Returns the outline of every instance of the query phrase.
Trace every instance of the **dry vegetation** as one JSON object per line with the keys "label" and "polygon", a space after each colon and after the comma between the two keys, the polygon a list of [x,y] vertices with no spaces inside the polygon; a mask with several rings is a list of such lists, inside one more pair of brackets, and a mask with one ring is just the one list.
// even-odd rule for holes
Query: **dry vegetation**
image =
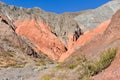
{"label": "dry vegetation", "polygon": [[[117,49],[109,49],[105,51],[101,54],[101,55],[99,59],[95,61],[88,60],[85,56],[80,56],[74,57],[74,61],[73,62],[65,63],[61,63],[56,67],[54,71],[51,72],[51,76],[49,73],[49,75],[47,74],[45,75],[40,79],[45,80],[52,80],[56,79],[54,80],[59,80],[58,78],[62,78],[64,79],[60,79],[62,80],[66,80],[66,78],[61,77],[63,76],[60,75],[63,74],[62,75],[67,76],[69,74],[70,74],[71,71],[73,71],[73,75],[72,73],[71,76],[77,74],[77,76],[74,76],[78,78],[76,79],[74,79],[75,80],[92,80],[90,77],[97,74],[109,66],[113,60],[117,52]],[[72,80],[74,80],[73,79],[70,79],[70,76],[67,77],[67,80],[68,79]],[[57,73],[55,72],[60,72],[59,71],[63,73]],[[55,74],[60,74],[59,75],[55,75]],[[65,72],[69,71],[68,72],[68,73]]]}
{"label": "dry vegetation", "polygon": [[26,62],[23,61],[23,62],[17,60],[17,58],[16,58],[14,53],[10,52],[0,52],[0,67],[3,68],[12,67],[17,68],[21,68],[25,66]]}

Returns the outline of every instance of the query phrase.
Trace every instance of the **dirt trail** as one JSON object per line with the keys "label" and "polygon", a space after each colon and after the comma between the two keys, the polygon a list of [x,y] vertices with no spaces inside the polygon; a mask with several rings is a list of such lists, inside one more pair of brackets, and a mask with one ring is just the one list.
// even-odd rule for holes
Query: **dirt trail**
{"label": "dirt trail", "polygon": [[9,68],[1,70],[0,71],[0,80],[40,80],[40,78],[43,74],[45,72],[49,72],[49,70],[50,70],[55,66],[57,65],[55,64],[48,64],[50,65],[42,66],[38,66],[30,65],[23,68]]}

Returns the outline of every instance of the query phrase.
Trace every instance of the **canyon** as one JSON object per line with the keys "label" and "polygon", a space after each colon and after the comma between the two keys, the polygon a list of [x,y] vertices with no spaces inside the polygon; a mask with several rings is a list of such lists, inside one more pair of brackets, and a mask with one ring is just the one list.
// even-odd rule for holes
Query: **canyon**
{"label": "canyon", "polygon": [[[76,57],[80,57],[84,55],[88,60],[92,60],[94,61],[98,60],[105,50],[116,48],[118,49],[118,50],[115,57],[111,63],[105,70],[100,73],[96,75],[92,75],[88,76],[93,78],[91,79],[100,80],[98,79],[107,80],[118,80],[120,76],[119,71],[114,73],[115,76],[112,75],[112,71],[115,71],[119,66],[119,57],[120,33],[120,4],[119,6],[120,2],[119,0],[113,0],[95,9],[92,9],[78,12],[58,14],[47,12],[39,8],[26,8],[18,7],[10,5],[7,5],[1,2],[0,5],[0,65],[1,69],[8,66],[8,65],[14,65],[18,63],[21,64],[28,63],[32,64],[30,66],[31,69],[36,64],[35,62],[39,61],[44,64],[47,64],[47,70],[39,71],[43,73],[44,74],[42,74],[38,72],[37,73],[41,75],[49,73],[49,71],[54,69],[54,66],[59,65],[58,63],[64,64],[61,66],[67,66],[74,63],[77,65],[78,61],[76,61]],[[66,76],[66,78],[62,80],[79,80],[78,78],[79,72],[77,74],[77,67],[75,67],[75,69],[61,72],[61,70],[55,70],[51,72],[54,72],[54,77],[60,77],[64,75]],[[35,80],[39,78],[33,78],[32,77],[28,79],[31,80]],[[20,77],[19,79],[15,78],[13,78],[13,80],[18,79],[16,80],[20,80]],[[11,63],[6,61],[10,60],[12,64],[9,64],[9,63]],[[7,55],[8,55],[7,60],[6,60],[5,56]],[[59,80],[55,78],[53,79],[49,79],[52,80]],[[87,79],[81,78],[80,80],[85,80]],[[13,64],[14,62],[13,62],[15,58],[15,64]],[[77,76],[70,76],[74,74]],[[78,64],[78,69],[80,65],[81,64]],[[60,75],[55,75],[55,73],[59,74]],[[71,75],[66,75],[69,73]],[[5,55],[4,57],[3,52]],[[26,68],[22,68],[25,69],[26,71]],[[74,65],[71,66],[74,67]],[[76,73],[73,72],[76,71]],[[49,64],[52,63],[54,64]],[[41,65],[40,68],[41,70]]]}

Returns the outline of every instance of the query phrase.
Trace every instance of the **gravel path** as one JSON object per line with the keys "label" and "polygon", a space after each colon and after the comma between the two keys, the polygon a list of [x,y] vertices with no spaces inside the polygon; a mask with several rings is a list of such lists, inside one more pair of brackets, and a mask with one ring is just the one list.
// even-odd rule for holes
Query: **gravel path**
{"label": "gravel path", "polygon": [[53,68],[55,65],[56,64],[49,64],[51,65],[43,66],[29,66],[22,68],[9,68],[1,70],[0,71],[0,80],[41,80],[39,79],[43,72],[46,72]]}

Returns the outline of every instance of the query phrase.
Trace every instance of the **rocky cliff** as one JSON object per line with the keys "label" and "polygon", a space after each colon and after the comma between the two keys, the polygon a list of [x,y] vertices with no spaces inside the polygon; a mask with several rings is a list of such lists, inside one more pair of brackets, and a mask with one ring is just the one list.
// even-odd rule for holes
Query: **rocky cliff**
{"label": "rocky cliff", "polygon": [[[119,80],[120,76],[119,72],[120,72],[119,68],[120,66],[120,58],[119,60],[120,54],[120,18],[120,10],[118,10],[112,17],[112,19],[104,22],[94,29],[94,30],[87,32],[80,36],[80,37],[77,41],[78,44],[83,45],[75,49],[75,51],[70,57],[65,60],[64,59],[69,56],[67,54],[63,54],[60,59],[60,61],[64,61],[63,60],[65,61],[57,67],[64,69],[65,69],[63,72],[60,71],[62,70],[57,71],[57,70],[52,73],[51,72],[52,76],[54,73],[55,77],[54,75],[53,79],[55,78],[62,77],[63,74],[66,77],[62,79],[64,79],[77,80],[113,80]],[[67,70],[66,70],[67,67],[69,69]],[[59,75],[55,75],[56,74],[60,74]]]}
{"label": "rocky cliff", "polygon": [[[59,15],[54,13],[46,12],[38,8],[34,8],[32,9],[28,8],[28,9],[20,7],[13,6],[9,6],[2,3],[0,3],[0,11],[5,14],[1,14],[1,16],[5,15],[9,20],[9,24],[15,27],[11,27],[17,34],[21,36],[26,38],[25,42],[37,53],[42,52],[46,54],[51,58],[55,60],[58,60],[62,54],[69,54],[66,56],[68,56],[72,53],[73,53],[76,48],[81,46],[92,38],[90,36],[89,38],[90,39],[85,39],[89,37],[87,37],[86,32],[87,34],[88,30],[92,30],[103,22],[111,19],[112,16],[120,7],[119,5],[120,1],[116,0],[112,1],[111,1],[104,5],[94,10],[89,10],[73,13],[64,13]],[[95,36],[96,35],[98,31],[96,30],[95,32],[88,34],[91,35],[90,34]],[[108,25],[109,23],[110,22],[105,23]],[[84,36],[85,34],[86,36],[86,37]],[[77,38],[81,37],[80,38],[80,39]],[[100,32],[102,32],[101,30]]]}
{"label": "rocky cliff", "polygon": [[83,31],[85,31],[89,29],[91,30],[98,26],[99,24],[107,20],[111,19],[112,15],[115,14],[118,9],[120,9],[120,4],[119,6],[120,2],[119,0],[113,0],[111,1],[110,1],[107,3],[95,9],[90,12],[80,15],[78,15],[78,16],[74,18],[78,23],[79,24],[80,24]]}
{"label": "rocky cliff", "polygon": [[[19,66],[26,64],[26,63],[31,61],[35,59],[32,59],[32,57],[38,58],[39,56],[40,60],[42,60],[47,62],[51,61],[49,59],[42,55],[43,54],[38,55],[35,50],[34,48],[34,44],[27,38],[23,36],[18,35],[16,31],[17,27],[16,26],[13,22],[13,21],[10,16],[5,13],[4,14],[1,8],[0,13],[0,68],[2,68],[12,66],[17,66],[21,65]],[[30,61],[30,57],[28,56],[32,56],[31,59]],[[45,61],[48,60],[50,61]],[[40,51],[39,53],[41,53]],[[44,59],[42,58],[44,57]]]}
{"label": "rocky cliff", "polygon": [[[76,22],[73,18],[75,16],[79,14],[77,13],[73,14],[75,15],[70,14],[66,16],[65,15],[69,13],[66,13],[62,15],[58,15],[53,13],[49,13],[39,9],[40,8],[29,9],[21,8],[13,6],[9,6],[2,3],[0,4],[1,12],[3,12],[6,17],[7,15],[7,17],[15,27],[15,29],[14,29],[18,35],[26,37],[29,41],[31,43],[28,43],[37,53],[42,52],[46,54],[53,59],[57,60],[59,58],[61,54],[66,52],[67,50],[67,45],[68,37],[67,37],[69,33],[72,33],[76,31],[74,30],[80,31],[80,28]],[[79,13],[82,14],[82,12]],[[79,34],[78,35],[79,37]]]}
{"label": "rocky cliff", "polygon": [[[98,8],[89,10],[72,13],[68,13],[58,14],[47,12],[38,8],[25,8],[13,6],[9,6],[5,4],[1,3],[0,4],[0,69],[11,66],[14,67],[22,67],[28,62],[29,62],[28,66],[24,68],[18,69],[17,68],[18,72],[15,72],[15,68],[11,68],[6,70],[0,71],[0,79],[4,80],[7,76],[8,77],[13,80],[21,80],[21,74],[25,79],[34,80],[38,80],[38,75],[41,74],[40,77],[45,74],[49,72],[49,76],[47,76],[47,78],[51,77],[51,80],[56,80],[59,78],[63,80],[85,80],[89,77],[91,77],[96,80],[102,79],[105,80],[111,79],[114,80],[119,80],[119,56],[120,34],[120,0],[112,0]],[[63,62],[62,64],[53,64],[54,61],[50,60],[52,59],[56,61]],[[107,53],[107,57],[106,55],[101,59],[101,55],[104,55],[104,53]],[[41,65],[47,65],[44,67],[46,70],[42,69]],[[11,71],[13,71],[12,76],[11,78]],[[114,58],[115,54],[117,54],[115,58],[114,60]],[[99,74],[97,73],[101,72],[101,70],[103,72]],[[54,66],[57,65],[56,69]],[[104,52],[107,50],[109,52]],[[100,61],[97,62],[97,60],[101,60]],[[41,67],[35,67],[37,66],[35,65],[39,66]],[[112,62],[113,59],[114,61]],[[47,64],[50,63],[52,64]],[[15,77],[18,76],[17,78]]]}
{"label": "rocky cliff", "polygon": [[[120,58],[119,60],[120,54],[119,49],[117,53],[117,54],[114,60],[111,64],[107,69],[106,68],[104,72],[103,70],[103,72],[99,74],[94,77],[95,80],[101,80],[101,79],[104,80],[119,80],[120,77],[119,72],[120,72],[119,68],[120,64],[119,65],[120,61]],[[120,10],[118,11],[116,11],[118,12],[114,15],[110,24],[106,31],[105,30],[104,36],[107,36],[105,37],[110,39],[108,40],[113,40],[113,43],[117,43],[113,45],[115,45],[119,46],[119,42],[120,32]],[[111,46],[114,47],[116,46]],[[100,76],[100,79],[99,78]]]}

